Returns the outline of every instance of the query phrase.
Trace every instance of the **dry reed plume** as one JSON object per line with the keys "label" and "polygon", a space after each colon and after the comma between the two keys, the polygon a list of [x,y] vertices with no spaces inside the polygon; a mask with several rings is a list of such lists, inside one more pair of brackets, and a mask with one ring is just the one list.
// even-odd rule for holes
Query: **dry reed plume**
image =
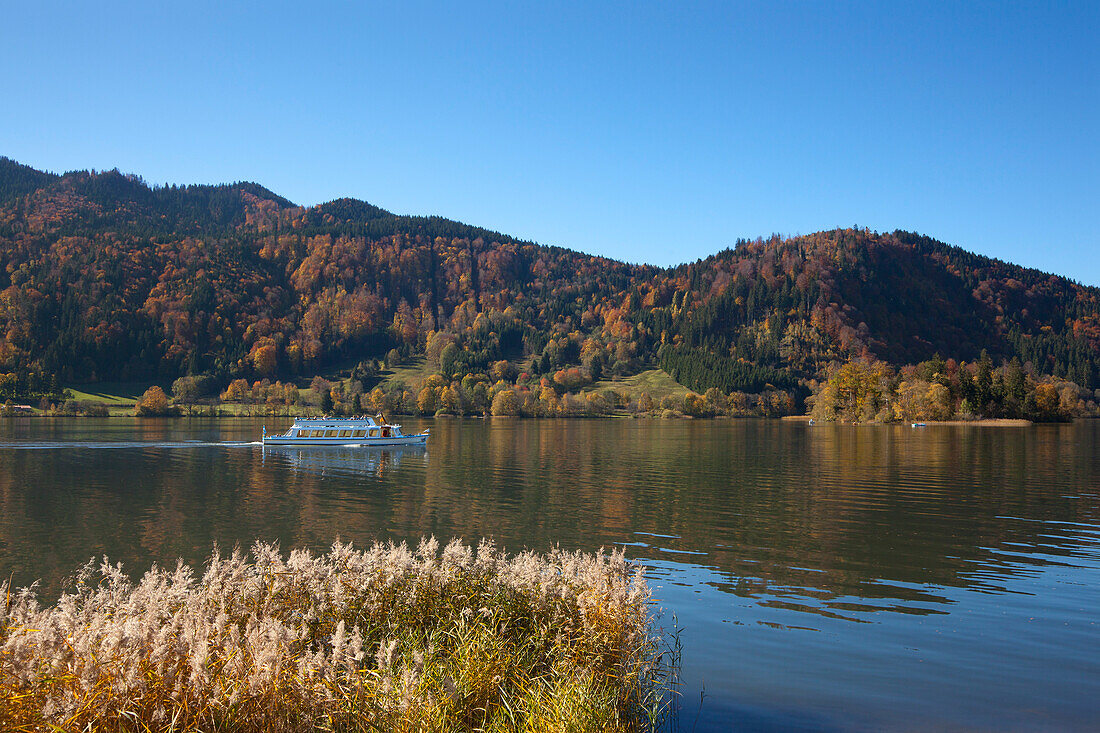
{"label": "dry reed plume", "polygon": [[475,549],[454,541],[441,550],[433,538],[412,551],[406,545],[377,544],[363,552],[338,542],[323,556],[297,549],[284,558],[277,546],[262,543],[225,555],[215,548],[200,580],[182,561],[171,571],[154,567],[136,584],[108,561],[87,563],[55,605],[41,607],[33,587],[16,591],[0,584],[0,730],[218,731],[414,731],[427,730],[634,731],[654,728],[666,711],[675,668],[653,633],[653,605],[642,574],[618,553],[583,554],[558,550],[507,557],[487,541]]}

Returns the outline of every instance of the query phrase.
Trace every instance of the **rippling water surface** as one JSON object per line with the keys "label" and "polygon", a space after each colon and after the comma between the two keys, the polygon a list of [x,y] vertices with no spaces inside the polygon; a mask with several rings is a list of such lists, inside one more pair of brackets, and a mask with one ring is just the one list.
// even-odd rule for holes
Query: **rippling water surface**
{"label": "rippling water surface", "polygon": [[0,572],[22,586],[41,578],[44,594],[56,593],[65,575],[93,555],[108,554],[134,572],[181,557],[200,564],[212,546],[264,539],[323,549],[336,538],[355,541],[491,536],[508,549],[621,547],[647,565],[668,625],[679,623],[684,649],[683,730],[901,730],[924,729],[1001,730],[1096,729],[1100,702],[1100,422],[1018,428],[954,427],[836,427],[772,421],[407,421],[406,428],[432,427],[428,450],[264,449],[255,444],[262,420],[0,420]]}

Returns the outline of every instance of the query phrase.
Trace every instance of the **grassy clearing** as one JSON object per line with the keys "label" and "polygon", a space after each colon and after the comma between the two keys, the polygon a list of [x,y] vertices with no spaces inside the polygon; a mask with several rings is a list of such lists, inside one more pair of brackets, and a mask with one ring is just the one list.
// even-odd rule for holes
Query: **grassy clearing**
{"label": "grassy clearing", "polygon": [[69,385],[65,388],[71,392],[74,400],[101,404],[114,405],[126,404],[131,406],[139,400],[141,396],[152,384],[148,382],[105,382],[101,383],[76,385]]}
{"label": "grassy clearing", "polygon": [[408,363],[392,367],[381,372],[382,378],[378,385],[385,389],[386,385],[401,382],[412,388],[419,384],[425,379],[438,371],[438,366],[429,362],[424,356],[411,359]]}
{"label": "grassy clearing", "polygon": [[653,605],[642,575],[619,555],[553,552],[507,557],[487,542],[474,549],[455,541],[441,551],[434,539],[422,542],[415,552],[402,545],[376,545],[362,552],[338,543],[321,557],[298,549],[285,558],[276,547],[257,543],[249,556],[238,550],[226,557],[215,549],[200,579],[182,562],[173,571],[155,568],[136,584],[115,565],[89,563],[76,575],[75,588],[51,607],[40,607],[32,588],[14,592],[0,584],[0,730],[220,731],[633,731],[654,729],[668,713],[677,661],[653,634]]}
{"label": "grassy clearing", "polygon": [[612,389],[633,399],[638,397],[642,392],[647,392],[657,403],[664,397],[670,395],[682,398],[691,391],[677,382],[660,368],[646,371],[616,381],[610,380],[603,380],[595,383],[587,390],[597,390]]}

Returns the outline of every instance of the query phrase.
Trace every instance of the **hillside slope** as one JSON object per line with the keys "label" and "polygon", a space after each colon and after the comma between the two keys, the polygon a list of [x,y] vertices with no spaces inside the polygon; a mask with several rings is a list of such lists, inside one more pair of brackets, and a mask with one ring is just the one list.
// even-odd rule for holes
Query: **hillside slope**
{"label": "hillside slope", "polygon": [[[1096,385],[1100,336],[1100,291],[1063,278],[976,255],[914,233],[877,234],[863,230],[837,230],[793,238],[746,242],[698,263],[675,268],[664,293],[673,292],[669,313],[658,312],[650,318],[679,331],[686,345],[719,352],[726,350],[755,362],[793,368],[800,374],[819,372],[827,361],[870,355],[895,364],[916,363],[937,354],[961,360],[975,360],[983,349],[999,360],[1017,357],[1040,373],[1067,377],[1082,385]],[[676,315],[677,299],[688,304]]]}
{"label": "hillside slope", "polygon": [[704,260],[669,269],[633,265],[530,242],[438,217],[398,216],[362,201],[341,199],[310,208],[296,205],[255,183],[155,188],[119,171],[48,174],[0,158],[0,372],[40,369],[66,380],[169,379],[186,374],[210,373],[220,380],[314,374],[331,364],[380,357],[391,349],[439,360],[447,345],[446,367],[452,376],[487,370],[496,360],[530,358],[533,370],[545,373],[574,363],[596,380],[660,364],[690,388],[756,391],[821,376],[830,362],[873,356],[898,364],[942,356],[972,361],[984,349],[997,360],[1017,357],[1039,373],[1060,375],[1092,388],[1100,374],[1100,292],[1069,280],[982,257],[916,234],[839,230],[792,238],[744,242]]}

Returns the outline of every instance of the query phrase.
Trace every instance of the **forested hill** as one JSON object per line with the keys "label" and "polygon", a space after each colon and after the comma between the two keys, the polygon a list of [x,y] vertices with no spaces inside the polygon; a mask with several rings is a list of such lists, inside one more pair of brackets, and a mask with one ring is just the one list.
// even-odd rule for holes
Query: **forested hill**
{"label": "forested hill", "polygon": [[820,377],[831,363],[872,356],[903,365],[933,356],[973,361],[984,349],[996,360],[1018,359],[1039,374],[1054,374],[1094,388],[1100,375],[1100,291],[1054,276],[985,258],[912,233],[880,234],[854,229],[746,242],[701,261],[670,269],[633,265],[530,242],[442,218],[399,216],[353,198],[302,208],[254,183],[213,186],[152,187],[119,171],[47,174],[0,157],[0,373],[41,370],[71,381],[158,379],[205,373],[219,379],[304,376],[397,351],[403,356],[426,352],[448,378],[487,371],[491,363],[504,359],[538,374],[574,365],[589,380],[660,366],[693,390],[758,391]]}
{"label": "forested hill", "polygon": [[[921,235],[900,231],[885,235],[850,228],[797,237],[743,242],[706,260],[679,267],[666,274],[671,287],[684,293],[672,295],[672,309],[652,314],[659,328],[672,327],[682,336],[684,345],[712,352],[730,351],[747,359],[793,369],[798,374],[820,373],[828,362],[856,357],[875,357],[897,365],[917,363],[937,355],[958,360],[975,360],[984,349],[997,360],[1017,358],[1038,372],[1068,378],[1083,386],[1100,386],[1100,290],[1064,278],[977,255]],[[673,319],[676,304],[686,302],[688,314]]]}

